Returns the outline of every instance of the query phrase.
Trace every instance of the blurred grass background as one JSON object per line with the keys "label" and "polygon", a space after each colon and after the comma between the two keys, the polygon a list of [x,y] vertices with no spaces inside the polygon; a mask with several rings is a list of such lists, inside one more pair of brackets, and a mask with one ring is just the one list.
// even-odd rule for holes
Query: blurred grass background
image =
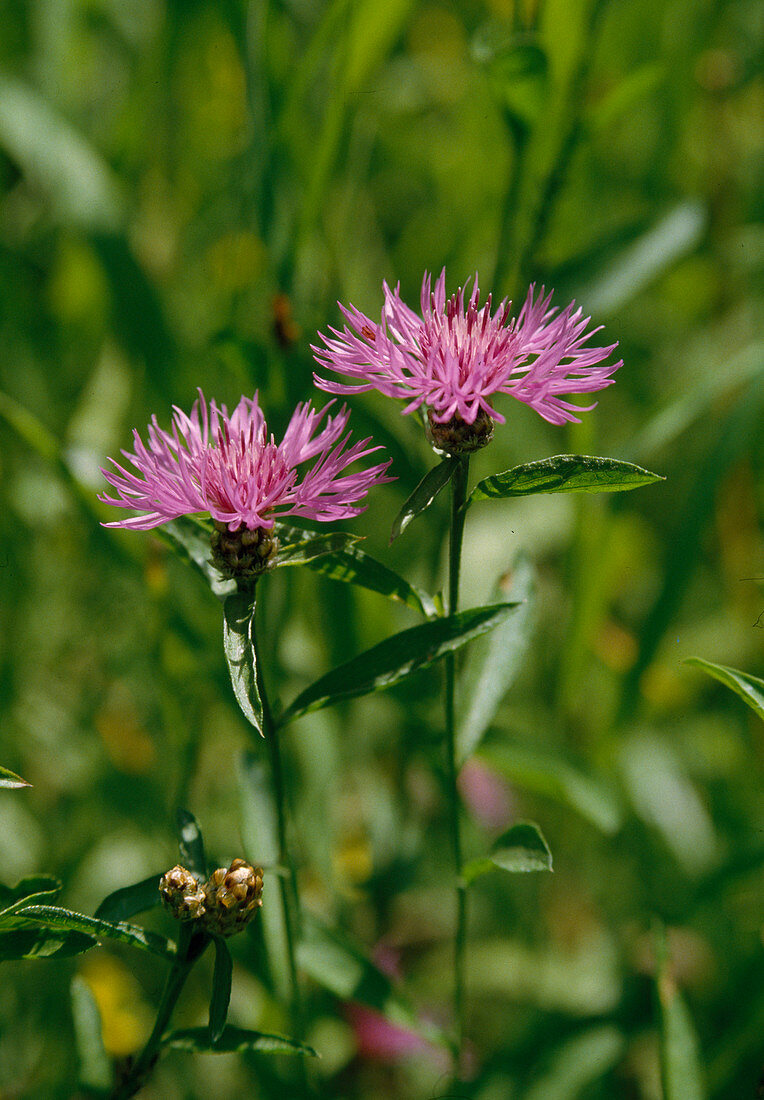
{"label": "blurred grass background", "polygon": [[[488,876],[473,887],[469,978],[475,1078],[464,1094],[483,1100],[661,1100],[651,927],[665,921],[675,977],[695,1020],[709,1099],[754,1098],[762,1064],[764,961],[762,953],[762,725],[737,698],[681,661],[692,654],[761,675],[764,601],[762,514],[762,8],[752,0],[328,0],[4,0],[0,4],[0,762],[35,784],[29,791],[0,791],[0,879],[49,870],[65,881],[64,903],[91,912],[106,893],[175,863],[174,808],[183,800],[203,823],[209,849],[222,861],[242,853],[238,758],[249,737],[230,692],[220,645],[220,607],[153,536],[102,530],[98,467],[155,413],[166,426],[173,402],[188,409],[198,388],[230,406],[256,387],[277,434],[297,401],[310,397],[314,332],[338,321],[337,298],[376,314],[385,277],[415,304],[423,271],[446,267],[451,289],[479,270],[482,288],[520,299],[530,279],[555,288],[558,305],[574,296],[619,345],[625,366],[580,427],[554,429],[518,402],[474,465],[477,476],[566,450],[628,458],[666,475],[667,482],[614,499],[542,497],[471,511],[465,551],[464,606],[486,599],[520,549],[536,564],[535,643],[481,753],[462,776],[470,812],[468,855],[482,855],[495,833],[517,817],[538,820],[556,857],[554,876]],[[433,673],[380,696],[303,718],[286,732],[304,890],[309,903],[397,967],[420,1007],[442,1021],[450,987],[451,892],[440,770],[439,677]],[[76,1077],[68,987],[79,972],[101,1005],[107,1049],[118,1056],[136,1049],[150,1026],[160,978],[146,962],[109,947],[69,961],[4,963],[0,1009],[0,1096],[71,1097]],[[311,574],[266,583],[271,681],[285,700],[328,667],[413,621],[409,613]],[[444,513],[414,525],[388,552],[388,529],[402,500],[433,462],[415,422],[377,394],[354,399],[354,428],[386,444],[399,481],[377,492],[357,525],[369,551],[421,584],[442,584]],[[314,1030],[328,1097],[432,1097],[446,1086],[438,1054],[376,1047],[368,1019],[313,990]],[[160,1067],[146,1097],[282,1096],[263,1061],[173,1054]],[[236,940],[232,1022],[271,1031],[287,1025],[259,977],[257,943]],[[179,1022],[204,1023],[209,974],[200,967]]]}

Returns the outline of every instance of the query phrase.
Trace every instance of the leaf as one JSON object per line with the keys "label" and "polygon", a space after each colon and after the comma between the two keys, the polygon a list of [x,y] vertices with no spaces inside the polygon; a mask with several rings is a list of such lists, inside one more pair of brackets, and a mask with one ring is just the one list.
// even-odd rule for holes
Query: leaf
{"label": "leaf", "polygon": [[428,472],[416,487],[404,503],[393,523],[390,539],[390,544],[406,529],[410,522],[430,506],[440,492],[450,481],[459,463],[459,459],[450,455]]}
{"label": "leaf", "polygon": [[588,1094],[589,1087],[606,1076],[623,1055],[625,1046],[624,1036],[613,1026],[601,1025],[573,1036],[555,1049],[544,1070],[533,1072],[531,1089],[523,1094],[523,1100],[575,1100]]}
{"label": "leaf", "polygon": [[402,679],[427,666],[499,624],[516,608],[516,604],[506,603],[477,608],[434,620],[394,635],[325,675],[300,694],[281,716],[280,724],[285,724],[300,715],[335,703],[340,700],[388,688]]}
{"label": "leaf", "polygon": [[735,692],[760,718],[764,719],[764,680],[746,673],[724,666],[709,662],[697,657],[685,659],[684,663],[701,669]]}
{"label": "leaf", "polygon": [[22,909],[30,905],[41,904],[54,901],[59,894],[62,887],[57,882],[55,886],[26,894],[9,904],[0,911],[0,925],[15,926],[15,916]]}
{"label": "leaf", "polygon": [[11,788],[17,788],[30,787],[33,785],[28,782],[8,769],[0,766],[0,787]]}
{"label": "leaf", "polygon": [[13,888],[0,884],[0,911],[15,902],[33,897],[46,896],[53,897],[58,895],[62,888],[61,882],[56,877],[49,875],[35,875],[22,878]]}
{"label": "leaf", "polygon": [[202,576],[218,599],[223,601],[237,590],[236,581],[223,575],[211,561],[210,531],[198,521],[184,516],[161,525],[152,531],[156,536],[166,543],[183,559],[192,565]]}
{"label": "leaf", "polygon": [[341,1000],[357,1002],[375,1010],[395,1025],[415,1031],[431,1042],[447,1045],[446,1037],[433,1025],[420,1019],[404,994],[396,988],[390,978],[378,968],[340,930],[328,928],[316,918],[305,914],[304,919],[303,938],[297,949],[297,964],[319,984]]}
{"label": "leaf", "polygon": [[80,954],[98,945],[94,937],[75,931],[66,932],[36,927],[38,928],[17,928],[12,931],[0,932],[0,961],[15,960],[26,958],[63,958]]}
{"label": "leaf", "polygon": [[26,908],[19,910],[16,916],[20,919],[43,927],[83,933],[98,940],[105,939],[115,940],[157,955],[167,960],[172,960],[176,953],[175,945],[164,937],[135,925],[122,922],[114,923],[74,912],[64,908],[42,905],[31,905]]}
{"label": "leaf", "polygon": [[135,884],[118,889],[106,897],[99,905],[94,915],[97,918],[113,922],[119,922],[152,908],[160,904],[159,885],[162,875],[154,875]]}
{"label": "leaf", "polygon": [[623,808],[613,789],[603,781],[585,773],[554,754],[531,747],[495,741],[480,748],[479,758],[511,782],[524,789],[547,796],[572,809],[588,820],[604,833],[611,834],[619,829],[623,819]]}
{"label": "leaf", "polygon": [[86,1088],[104,1092],[111,1089],[113,1085],[112,1063],[104,1048],[101,1018],[97,1003],[89,986],[80,976],[76,975],[72,980],[70,989],[75,1040],[79,1064],[78,1083]]}
{"label": "leaf", "polygon": [[518,466],[480,481],[472,491],[465,506],[479,500],[500,499],[541,493],[574,492],[598,493],[629,490],[666,479],[631,463],[615,459],[577,455],[560,455]]}
{"label": "leaf", "polygon": [[496,840],[488,857],[471,861],[462,869],[462,876],[467,884],[487,871],[498,868],[513,873],[522,873],[553,870],[551,851],[538,826],[531,822],[522,822],[514,825]]}
{"label": "leaf", "polygon": [[215,958],[209,1014],[209,1037],[214,1047],[224,1030],[230,1001],[232,980],[232,960],[226,941],[218,936],[214,936]]}
{"label": "leaf", "polygon": [[195,1053],[239,1053],[247,1051],[256,1051],[262,1053],[295,1054],[304,1054],[318,1057],[317,1052],[311,1047],[296,1040],[284,1036],[269,1034],[231,1026],[227,1026],[223,1030],[218,1040],[213,1044],[210,1039],[209,1029],[201,1027],[175,1031],[163,1039],[163,1046]]}
{"label": "leaf", "polygon": [[349,545],[345,548],[308,560],[305,564],[313,571],[330,579],[352,584],[371,590],[404,604],[427,617],[433,617],[436,613],[433,601],[428,594],[412,585],[392,570],[367,554],[356,545]]}
{"label": "leaf", "polygon": [[485,644],[485,656],[475,683],[467,687],[463,695],[469,700],[468,709],[458,725],[457,751],[460,764],[467,760],[477,748],[490,725],[503,698],[512,685],[520,669],[531,639],[535,609],[535,572],[528,558],[523,555],[519,555],[509,574],[500,580],[494,593],[496,597],[511,597],[518,602],[517,614],[511,616],[491,633]]}
{"label": "leaf", "polygon": [[326,556],[346,550],[360,540],[360,536],[342,532],[332,532],[324,534],[315,534],[305,539],[305,531],[282,524],[275,524],[279,539],[279,548],[269,563],[271,567],[307,565]]}
{"label": "leaf", "polygon": [[207,878],[207,865],[202,834],[199,826],[194,816],[187,810],[179,808],[176,816],[179,839],[179,849],[182,865],[194,875],[200,882]]}
{"label": "leaf", "polygon": [[256,653],[254,643],[255,595],[249,592],[238,592],[227,597],[224,604],[224,650],[236,699],[243,714],[260,735],[264,737],[264,724],[263,707],[257,683]]}
{"label": "leaf", "polygon": [[658,937],[658,958],[657,990],[661,1031],[661,1073],[664,1100],[705,1100],[706,1094],[699,1054],[699,1043],[690,1013],[669,972],[666,957],[665,934],[661,932]]}

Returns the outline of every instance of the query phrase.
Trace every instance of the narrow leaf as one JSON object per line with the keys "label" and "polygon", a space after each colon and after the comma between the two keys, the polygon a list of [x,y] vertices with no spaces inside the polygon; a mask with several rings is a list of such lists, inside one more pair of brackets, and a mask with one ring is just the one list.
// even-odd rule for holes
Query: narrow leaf
{"label": "narrow leaf", "polygon": [[226,941],[217,935],[214,939],[215,951],[215,960],[209,1014],[209,1038],[214,1047],[222,1034],[225,1027],[231,995],[232,975],[232,960]]}
{"label": "narrow leaf", "polygon": [[118,889],[106,897],[100,904],[94,914],[96,918],[114,922],[122,921],[160,904],[159,885],[161,875],[154,875],[138,883]]}
{"label": "narrow leaf", "polygon": [[293,1054],[304,1054],[318,1057],[317,1052],[311,1047],[296,1040],[287,1037],[227,1026],[213,1045],[208,1028],[192,1028],[173,1032],[163,1040],[163,1045],[176,1049],[197,1053],[238,1053],[249,1051],[264,1053]]}
{"label": "narrow leaf", "polygon": [[389,977],[372,963],[341,931],[329,928],[313,917],[305,918],[303,939],[298,946],[297,957],[299,966],[318,983],[341,1000],[358,1002],[380,1013],[393,1024],[416,1032],[428,1040],[443,1045],[448,1041],[435,1026],[421,1020],[402,991],[396,988]]}
{"label": "narrow leaf", "polygon": [[91,989],[81,977],[75,974],[70,988],[76,1048],[79,1062],[79,1084],[89,1089],[105,1092],[113,1087],[112,1064],[103,1044],[101,1016]]}
{"label": "narrow leaf", "polygon": [[435,607],[429,595],[411,584],[392,570],[367,554],[357,546],[349,544],[346,548],[313,558],[305,562],[313,571],[334,580],[356,585],[378,593],[404,604],[427,617],[435,616]]}
{"label": "narrow leaf", "polygon": [[35,927],[33,928],[17,928],[12,931],[0,932],[0,961],[15,960],[29,958],[61,958],[75,956],[97,946],[97,941],[94,937],[75,931],[57,931],[47,928]]}
{"label": "narrow leaf", "polygon": [[448,484],[459,462],[458,458],[449,456],[428,472],[404,503],[393,524],[390,539],[390,544],[406,529],[410,522],[430,506],[444,487]]}
{"label": "narrow leaf", "polygon": [[20,788],[33,786],[31,784],[8,769],[0,766],[0,787],[11,788]]}
{"label": "narrow leaf", "polygon": [[522,873],[534,871],[553,871],[552,856],[546,841],[537,825],[531,822],[522,822],[514,825],[495,842],[489,857],[498,868],[515,873]]}
{"label": "narrow leaf", "polygon": [[551,1057],[547,1053],[543,1058],[540,1074],[533,1072],[531,1089],[523,1094],[523,1100],[576,1100],[591,1093],[591,1086],[605,1077],[623,1055],[626,1044],[624,1037],[614,1026],[600,1025],[575,1035],[554,1050]]}
{"label": "narrow leaf", "polygon": [[35,875],[22,878],[13,888],[0,884],[0,911],[20,899],[27,899],[32,896],[49,895],[55,896],[62,890],[61,882],[52,875]]}
{"label": "narrow leaf", "polygon": [[658,938],[658,959],[657,990],[661,1030],[661,1072],[664,1100],[705,1100],[706,1094],[700,1060],[698,1040],[690,1013],[669,972],[666,956],[665,936],[662,932]]}
{"label": "narrow leaf", "polygon": [[684,663],[701,669],[735,692],[760,718],[764,719],[764,680],[743,672],[724,666],[715,664],[696,657],[685,659]]}
{"label": "narrow leaf", "polygon": [[304,713],[333,704],[340,700],[388,688],[402,679],[427,666],[476,637],[492,629],[504,620],[518,605],[509,603],[477,608],[434,620],[396,634],[335,669],[317,681],[298,696],[281,717],[281,725]]}
{"label": "narrow leaf", "polygon": [[264,736],[262,702],[257,684],[256,655],[253,636],[255,612],[255,593],[236,592],[226,598],[224,606],[224,650],[236,699],[243,714],[260,735]]}
{"label": "narrow leaf", "polygon": [[485,656],[476,681],[466,687],[464,694],[468,701],[468,709],[459,724],[457,748],[460,764],[468,759],[478,746],[494,718],[502,699],[512,685],[521,667],[532,636],[535,607],[535,575],[532,563],[521,554],[508,575],[501,579],[494,593],[495,598],[512,598],[519,603],[518,611],[493,631],[485,642],[478,643],[485,648]]}
{"label": "narrow leaf", "polygon": [[154,529],[153,533],[172,548],[181,558],[193,566],[205,580],[219,600],[224,600],[235,592],[237,587],[234,579],[225,577],[212,563],[211,554],[210,531],[197,520],[184,516],[164,524]]}
{"label": "narrow leaf", "polygon": [[203,839],[201,830],[194,816],[187,810],[179,808],[176,816],[179,841],[179,850],[182,865],[201,881],[207,878],[207,865]]}
{"label": "narrow leaf", "polygon": [[0,911],[0,926],[15,926],[15,916],[22,909],[31,905],[44,904],[54,901],[60,892],[60,885],[54,887],[27,894],[8,905]]}
{"label": "narrow leaf", "polygon": [[279,539],[279,547],[269,564],[273,567],[300,565],[306,565],[333,553],[339,553],[351,547],[360,540],[360,536],[341,532],[332,532],[324,534],[316,534],[306,538],[304,531],[279,524],[276,528]]}
{"label": "narrow leaf", "polygon": [[116,940],[157,955],[171,961],[176,953],[175,945],[164,937],[135,925],[131,925],[124,922],[113,923],[54,906],[32,905],[18,911],[16,915],[19,919],[48,928],[80,932],[99,940],[104,939]]}
{"label": "narrow leaf", "polygon": [[518,466],[480,481],[469,496],[467,504],[482,500],[507,498],[541,493],[576,492],[598,493],[629,490],[666,479],[631,463],[615,459],[576,455],[560,455]]}
{"label": "narrow leaf", "polygon": [[574,810],[606,834],[617,832],[623,819],[623,808],[613,789],[603,781],[578,769],[557,755],[530,747],[497,741],[482,747],[478,755],[487,764],[520,788],[544,795]]}

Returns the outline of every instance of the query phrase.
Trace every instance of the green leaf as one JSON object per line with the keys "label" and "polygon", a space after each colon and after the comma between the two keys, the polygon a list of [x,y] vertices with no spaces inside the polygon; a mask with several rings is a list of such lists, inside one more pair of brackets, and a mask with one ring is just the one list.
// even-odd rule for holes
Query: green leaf
{"label": "green leaf", "polygon": [[544,1059],[545,1065],[543,1070],[533,1073],[531,1088],[522,1095],[524,1100],[575,1100],[588,1093],[589,1087],[609,1073],[623,1055],[626,1043],[621,1032],[612,1026],[601,1025],[574,1036],[555,1049],[551,1057]]}
{"label": "green leaf", "polygon": [[42,905],[31,905],[18,911],[16,915],[18,919],[47,928],[79,932],[99,940],[104,939],[112,939],[157,955],[167,960],[172,960],[176,953],[175,945],[164,937],[135,925],[122,922],[114,923],[74,912],[64,908]]}
{"label": "green leaf", "polygon": [[0,884],[0,911],[21,899],[25,899],[35,896],[57,896],[62,888],[61,882],[56,877],[49,875],[35,875],[22,878],[13,888]]}
{"label": "green leaf", "polygon": [[55,886],[24,895],[0,910],[0,925],[12,926],[16,924],[15,916],[22,909],[30,905],[43,904],[54,901],[60,893],[60,883]]}
{"label": "green leaf", "polygon": [[623,808],[614,790],[603,781],[585,773],[554,754],[530,747],[497,741],[481,747],[478,757],[500,774],[521,788],[544,795],[574,810],[606,834],[612,834],[619,829],[623,819]]}
{"label": "green leaf", "polygon": [[253,592],[238,592],[227,597],[224,604],[224,650],[236,699],[243,714],[260,735],[264,737],[264,726],[263,707],[257,683],[256,653],[253,634],[255,627],[255,596]]}
{"label": "green leaf", "polygon": [[433,617],[436,613],[433,601],[428,594],[412,585],[392,570],[367,554],[356,545],[349,545],[344,549],[332,552],[309,560],[305,563],[313,571],[333,580],[356,585],[378,593],[403,604],[427,617]]}
{"label": "green leaf", "polygon": [[546,841],[537,825],[530,822],[522,822],[514,825],[496,840],[488,857],[471,861],[463,868],[462,876],[467,884],[486,872],[497,868],[514,873],[522,873],[553,870],[552,857]]}
{"label": "green leaf", "polygon": [[319,1055],[313,1048],[296,1040],[283,1036],[259,1032],[231,1026],[226,1026],[217,1041],[213,1044],[210,1038],[209,1029],[201,1027],[175,1031],[163,1039],[163,1046],[195,1053],[213,1053],[220,1054],[253,1051],[263,1053]]}
{"label": "green leaf", "polygon": [[83,1087],[100,1092],[110,1090],[113,1085],[112,1063],[103,1046],[101,1015],[90,987],[80,976],[75,975],[70,987],[75,1040],[79,1064],[78,1083]]}
{"label": "green leaf", "polygon": [[403,993],[395,987],[390,978],[380,970],[340,930],[328,928],[314,917],[305,915],[303,937],[297,948],[297,964],[321,986],[343,1001],[354,1001],[376,1010],[397,1026],[409,1029],[440,1045],[447,1045],[447,1039],[435,1026],[421,1020]]}
{"label": "green leaf", "polygon": [[448,483],[451,479],[459,461],[457,457],[449,456],[428,472],[404,503],[393,523],[390,539],[391,544],[406,528],[410,522],[430,506],[440,492]]}
{"label": "green leaf", "polygon": [[661,932],[658,936],[657,950],[658,956],[657,990],[661,1031],[661,1073],[664,1100],[705,1100],[706,1095],[700,1058],[698,1038],[688,1009],[675,984],[667,966],[665,935]]}
{"label": "green leaf", "polygon": [[211,1042],[214,1046],[222,1034],[225,1027],[231,995],[232,975],[232,960],[227,944],[223,938],[216,936],[214,940],[215,950],[215,958],[209,1014],[209,1037]]}
{"label": "green leaf", "polygon": [[300,694],[281,716],[280,724],[285,724],[300,715],[335,703],[340,700],[385,689],[425,667],[499,624],[516,608],[517,604],[501,604],[477,608],[434,620],[394,635],[325,675]]}
{"label": "green leaf", "polygon": [[150,909],[160,904],[159,885],[162,875],[154,875],[135,884],[118,889],[106,897],[99,905],[94,915],[97,918],[113,922],[123,921],[137,914]]}
{"label": "green leaf", "polygon": [[764,719],[764,680],[746,673],[724,666],[709,662],[697,657],[685,659],[684,663],[701,669],[735,692],[760,718]]}
{"label": "green leaf", "polygon": [[222,601],[237,591],[236,581],[223,575],[212,562],[211,557],[210,530],[198,520],[187,516],[182,516],[175,520],[165,523],[154,529],[153,533],[172,548],[181,558],[191,564],[204,579],[218,599]]}
{"label": "green leaf", "polygon": [[512,685],[521,667],[532,636],[536,593],[534,568],[527,557],[519,555],[510,572],[499,581],[493,596],[506,599],[510,597],[518,603],[517,613],[511,616],[491,633],[486,642],[478,643],[486,648],[483,663],[474,683],[467,686],[463,694],[468,700],[467,710],[459,724],[457,751],[460,764],[468,759],[478,746],[491,723],[503,698]]}
{"label": "green leaf", "polygon": [[306,539],[304,530],[284,524],[276,524],[275,528],[279,539],[279,548],[269,563],[270,567],[301,565],[307,565],[328,555],[344,551],[360,540],[360,536],[342,532],[333,532],[321,534],[313,534]]}
{"label": "green leaf", "polygon": [[541,493],[574,492],[598,493],[629,490],[666,479],[631,463],[615,459],[578,455],[560,455],[518,466],[480,481],[475,487],[467,501],[467,505],[479,500],[500,499]]}
{"label": "green leaf", "polygon": [[201,881],[207,879],[207,865],[203,839],[201,830],[194,816],[187,810],[179,807],[176,817],[177,828],[179,837],[179,850],[182,865]]}
{"label": "green leaf", "polygon": [[17,928],[12,931],[0,932],[0,961],[15,960],[26,958],[63,958],[80,954],[98,945],[94,937],[76,931],[66,932],[36,927],[38,928]]}
{"label": "green leaf", "polygon": [[33,786],[31,784],[8,769],[0,766],[0,787],[11,788],[20,788]]}

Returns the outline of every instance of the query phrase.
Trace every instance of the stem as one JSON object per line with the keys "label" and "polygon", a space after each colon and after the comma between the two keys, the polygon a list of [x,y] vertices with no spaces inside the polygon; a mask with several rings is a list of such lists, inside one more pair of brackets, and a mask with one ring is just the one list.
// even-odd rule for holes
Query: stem
{"label": "stem", "polygon": [[[460,824],[460,802],[457,782],[458,774],[456,754],[455,698],[456,662],[454,653],[448,653],[445,659],[445,712],[447,771],[451,842],[456,882],[456,925],[454,945],[454,1010],[456,1034],[456,1073],[458,1077],[464,1033],[465,961],[467,906],[466,887],[462,877],[462,850]],[[461,456],[452,479],[451,519],[449,543],[448,614],[454,614],[458,608],[460,564],[465,513],[463,508],[466,498],[469,468],[469,456]]]}
{"label": "stem", "polygon": [[169,972],[152,1031],[140,1055],[132,1064],[126,1077],[116,1084],[109,1100],[127,1100],[140,1090],[150,1075],[159,1056],[162,1038],[189,973],[209,941],[207,935],[194,933],[188,925],[182,925],[178,941],[178,952]]}

